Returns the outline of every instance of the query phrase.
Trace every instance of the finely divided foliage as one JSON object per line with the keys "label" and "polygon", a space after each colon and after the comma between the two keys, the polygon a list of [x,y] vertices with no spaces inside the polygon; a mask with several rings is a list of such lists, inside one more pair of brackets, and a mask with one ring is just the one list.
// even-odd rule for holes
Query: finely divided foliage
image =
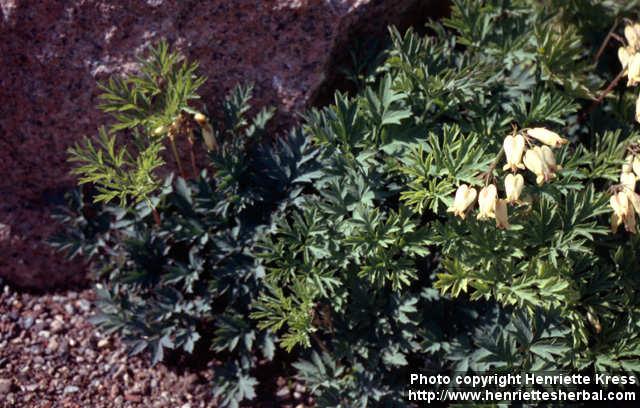
{"label": "finely divided foliage", "polygon": [[[185,95],[183,78],[175,78],[176,72],[169,68],[178,59],[161,45],[143,65],[142,77],[153,77],[165,86],[149,93],[159,100],[166,100],[160,113],[150,107],[146,95],[147,83],[134,80],[110,81],[106,89],[106,100],[114,100],[116,94],[128,104],[108,104],[107,112],[116,112],[113,134],[100,133],[108,144],[95,146],[89,142],[71,151],[72,160],[83,158],[87,164],[75,169],[78,173],[90,178],[97,191],[89,204],[80,191],[71,196],[69,209],[59,215],[66,227],[53,243],[73,256],[83,254],[89,257],[98,273],[97,295],[100,312],[92,321],[107,332],[118,332],[131,347],[132,355],[149,350],[153,363],[164,360],[168,349],[207,355],[207,346],[225,363],[216,368],[214,390],[221,405],[235,407],[243,400],[254,398],[257,381],[253,372],[259,359],[272,359],[275,351],[274,336],[270,331],[259,331],[249,317],[250,306],[258,294],[264,270],[256,261],[254,248],[259,237],[268,233],[273,215],[295,204],[302,190],[301,183],[313,180],[316,169],[315,153],[301,131],[294,131],[274,144],[261,142],[272,112],[269,108],[249,116],[252,87],[236,87],[223,103],[224,123],[214,130],[200,112],[174,101],[176,95]],[[212,170],[205,169],[188,179],[171,175],[159,183],[160,177],[151,171],[144,197],[123,184],[112,189],[112,167],[97,159],[113,155],[112,146],[132,134],[122,131],[132,128],[136,143],[125,143],[118,154],[137,162],[154,146],[154,152],[159,152],[170,137],[170,143],[191,143],[197,126],[187,123],[193,112],[200,120],[202,133],[213,139],[216,149],[207,149]],[[129,174],[139,172],[117,165],[116,171]],[[182,67],[179,75],[193,75],[193,70]],[[158,134],[157,127],[165,127],[168,138]],[[107,196],[107,191],[118,191],[118,196]],[[210,146],[206,139],[196,147]],[[140,150],[139,140],[149,144]],[[145,112],[158,117],[144,117]]]}
{"label": "finely divided foliage", "polygon": [[[455,0],[449,19],[427,25],[428,35],[390,29],[390,43],[380,56],[368,56],[376,65],[356,63],[356,71],[349,74],[359,88],[354,94],[336,93],[334,104],[307,112],[302,126],[272,145],[261,142],[271,110],[248,116],[250,88],[237,88],[222,105],[222,124],[213,123],[191,105],[199,82],[192,67],[161,47],[154,50],[142,76],[106,84],[107,110],[115,113],[117,125],[97,143],[72,150],[82,182],[95,183],[101,207],[74,196],[75,212],[66,213],[67,232],[57,243],[74,254],[85,253],[102,269],[99,326],[122,333],[136,352],[151,350],[155,361],[162,359],[166,347],[191,352],[201,344],[212,348],[226,363],[216,373],[216,393],[224,407],[255,397],[253,369],[259,354],[271,359],[276,344],[300,358],[294,367],[316,396],[319,406],[404,406],[408,373],[423,370],[440,372],[549,370],[622,371],[640,374],[638,238],[634,233],[640,198],[634,191],[640,171],[640,139],[634,119],[636,77],[640,78],[640,62],[632,66],[640,33],[626,18],[637,18],[638,1]],[[192,143],[194,134],[202,136],[210,157],[209,169],[191,178],[169,177],[161,184],[156,177],[159,154],[168,139],[173,149],[182,136]],[[124,131],[133,143],[120,148],[114,137]],[[624,41],[622,52],[609,45],[609,41]],[[630,88],[615,86],[624,76]]]}
{"label": "finely divided foliage", "polygon": [[[255,306],[260,326],[284,332],[280,342],[286,349],[313,344],[322,351],[297,365],[301,377],[314,386],[323,405],[403,404],[402,392],[409,370],[417,368],[485,371],[495,369],[639,370],[640,331],[635,322],[638,308],[635,266],[637,237],[626,233],[611,234],[608,226],[610,193],[606,189],[617,181],[628,148],[633,154],[638,137],[629,114],[634,108],[625,96],[594,101],[620,68],[616,60],[593,63],[598,46],[589,30],[600,30],[599,42],[617,18],[630,17],[628,4],[585,2],[455,1],[450,19],[428,26],[433,35],[422,37],[409,30],[405,35],[393,30],[386,60],[365,83],[373,84],[352,97],[337,94],[334,105],[307,114],[306,128],[320,150],[324,175],[314,182],[301,207],[282,215],[275,234],[262,241],[268,291]],[[619,217],[635,217],[630,202]],[[632,174],[632,156],[623,172]],[[480,211],[472,210],[477,199]]]}

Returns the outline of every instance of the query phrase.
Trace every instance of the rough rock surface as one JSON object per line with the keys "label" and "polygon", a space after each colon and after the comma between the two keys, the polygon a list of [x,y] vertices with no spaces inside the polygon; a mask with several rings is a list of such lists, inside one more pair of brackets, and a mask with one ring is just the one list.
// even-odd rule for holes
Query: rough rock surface
{"label": "rough rock surface", "polygon": [[64,191],[72,185],[65,150],[85,135],[95,135],[97,125],[104,120],[95,109],[97,92],[96,80],[136,69],[136,55],[156,40],[164,38],[201,64],[201,72],[209,79],[203,90],[204,101],[213,101],[238,82],[254,81],[259,104],[276,104],[281,118],[289,118],[311,101],[322,83],[333,56],[348,43],[349,34],[362,29],[383,30],[388,22],[397,23],[418,3],[422,8],[427,0],[218,0],[204,2],[189,0],[38,0],[0,0],[0,275],[19,286],[42,288],[79,281],[84,275],[82,265],[66,263],[43,242],[57,228],[50,218],[51,207],[61,203]]}
{"label": "rough rock surface", "polygon": [[[182,364],[151,366],[147,355],[130,357],[121,341],[98,332],[87,320],[93,309],[93,292],[89,290],[80,292],[70,291],[40,296],[14,292],[7,285],[0,289],[0,407],[146,407],[172,407],[191,408],[216,406],[211,390],[212,366],[221,363],[212,359],[205,367],[197,368]],[[305,408],[315,403],[303,385],[294,381],[286,381],[275,372],[266,372],[261,377],[270,379],[262,381],[258,398],[245,406]]]}

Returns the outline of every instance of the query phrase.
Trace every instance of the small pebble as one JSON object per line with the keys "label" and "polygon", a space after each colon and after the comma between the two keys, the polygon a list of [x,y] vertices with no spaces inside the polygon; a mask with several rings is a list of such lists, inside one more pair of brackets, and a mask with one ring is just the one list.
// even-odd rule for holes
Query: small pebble
{"label": "small pebble", "polygon": [[84,312],[89,312],[91,308],[91,303],[88,301],[84,299],[81,299],[77,301],[76,302],[75,304],[77,308]]}
{"label": "small pebble", "polygon": [[60,333],[63,329],[64,325],[62,324],[64,323],[57,319],[56,319],[54,320],[53,320],[50,326],[51,332],[55,334]]}
{"label": "small pebble", "polygon": [[49,354],[55,353],[58,349],[59,348],[59,344],[56,338],[52,338],[49,342],[47,346],[46,352]]}
{"label": "small pebble", "polygon": [[63,391],[63,394],[68,394],[75,393],[79,391],[79,389],[77,386],[69,385],[70,386],[66,386]]}
{"label": "small pebble", "polygon": [[[22,325],[23,329],[28,330],[33,326],[34,322],[34,321],[33,317],[30,316],[25,318],[22,321]],[[12,320],[17,320],[13,318],[13,316],[9,316],[12,317]]]}
{"label": "small pebble", "polygon": [[12,380],[7,378],[0,378],[0,395],[3,395],[9,393],[11,389],[12,385]]}

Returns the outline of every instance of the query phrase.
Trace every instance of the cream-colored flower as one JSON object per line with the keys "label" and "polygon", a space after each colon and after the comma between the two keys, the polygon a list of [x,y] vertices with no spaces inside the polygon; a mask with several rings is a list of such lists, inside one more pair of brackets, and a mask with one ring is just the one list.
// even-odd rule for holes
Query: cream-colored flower
{"label": "cream-colored flower", "polygon": [[638,215],[640,215],[640,195],[634,192],[626,192],[627,197],[633,208]]}
{"label": "cream-colored flower", "polygon": [[612,207],[613,211],[611,222],[612,231],[615,233],[621,223],[625,223],[625,230],[631,233],[636,233],[636,219],[627,194],[623,190],[610,197],[610,206]]}
{"label": "cream-colored flower", "polygon": [[447,209],[447,212],[453,212],[454,216],[458,216],[463,219],[465,218],[467,210],[474,202],[477,196],[477,191],[473,188],[465,184],[459,186],[456,192],[453,205]]}
{"label": "cream-colored flower", "polygon": [[[541,146],[540,149],[545,163],[547,167],[552,174],[562,169],[562,166],[558,165],[556,162],[555,156],[551,149],[547,146]],[[552,178],[556,176],[553,174]]]}
{"label": "cream-colored flower", "polygon": [[527,168],[536,175],[536,181],[539,186],[555,178],[555,175],[547,163],[547,160],[551,161],[551,158],[541,147],[537,146],[532,149],[527,150],[524,157],[524,163]]}
{"label": "cream-colored flower", "polygon": [[640,83],[640,53],[636,53],[631,56],[629,60],[627,73],[628,79],[627,86],[634,86]]}
{"label": "cream-colored flower", "polygon": [[622,172],[625,173],[629,173],[633,172],[633,168],[632,166],[634,158],[632,155],[627,155],[629,156],[626,156],[625,160],[622,166]]}
{"label": "cream-colored flower", "polygon": [[522,191],[524,186],[524,177],[520,174],[509,174],[505,177],[505,181],[506,201],[509,203],[513,203],[518,202]]}
{"label": "cream-colored flower", "polygon": [[547,172],[545,168],[546,166],[538,146],[533,149],[531,149],[526,152],[523,160],[526,167],[532,172],[536,175],[536,181],[538,185],[542,185],[545,181],[545,175]]}
{"label": "cream-colored flower", "polygon": [[509,228],[508,214],[507,205],[507,201],[500,199],[496,201],[495,208],[496,227],[500,229],[505,229]]}
{"label": "cream-colored flower", "polygon": [[637,177],[640,177],[640,156],[634,156],[632,160],[632,167],[633,171]]}
{"label": "cream-colored flower", "polygon": [[509,169],[514,172],[518,169],[524,169],[524,166],[522,162],[522,157],[524,153],[525,147],[525,140],[523,136],[519,134],[515,136],[510,135],[505,138],[503,144],[503,148],[505,153],[507,164],[504,165],[503,170]]}
{"label": "cream-colored flower", "polygon": [[630,48],[636,51],[640,50],[640,24],[634,23],[625,27],[624,32],[625,37]]}
{"label": "cream-colored flower", "polygon": [[624,192],[620,192],[613,195],[610,199],[610,205],[613,210],[611,221],[611,228],[613,233],[616,233],[623,219],[625,218],[628,211],[628,198]]}
{"label": "cream-colored flower", "polygon": [[627,47],[619,47],[618,50],[618,58],[621,64],[623,69],[626,69],[628,65],[631,55]]}
{"label": "cream-colored flower", "polygon": [[635,110],[635,120],[640,123],[640,95],[639,95],[636,101]]}
{"label": "cream-colored flower", "polygon": [[495,185],[491,184],[482,188],[478,196],[479,212],[477,216],[478,219],[482,219],[495,218],[495,213],[497,198],[497,189]]}
{"label": "cream-colored flower", "polygon": [[545,144],[555,148],[568,143],[569,142],[567,139],[563,138],[556,133],[545,128],[533,128],[527,130],[527,135]]}
{"label": "cream-colored flower", "polygon": [[626,192],[633,192],[635,191],[636,181],[636,175],[630,172],[622,172],[620,176],[620,184],[624,185],[625,191]]}
{"label": "cream-colored flower", "polygon": [[200,125],[202,131],[202,135],[207,149],[211,151],[216,149],[217,145],[214,135],[213,129],[211,125],[207,119],[206,116],[201,113],[196,113],[194,116],[195,121]]}

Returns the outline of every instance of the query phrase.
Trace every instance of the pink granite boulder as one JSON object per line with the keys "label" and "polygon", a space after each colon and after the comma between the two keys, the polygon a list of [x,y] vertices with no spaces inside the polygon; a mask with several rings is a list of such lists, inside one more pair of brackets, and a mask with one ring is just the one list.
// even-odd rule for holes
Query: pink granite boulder
{"label": "pink granite boulder", "polygon": [[400,23],[413,15],[416,6],[424,8],[425,0],[214,0],[205,2],[190,0],[0,0],[0,276],[19,286],[40,289],[80,282],[85,278],[85,268],[79,261],[68,263],[44,242],[56,228],[50,217],[51,209],[72,184],[65,150],[86,135],[95,135],[97,126],[105,120],[96,109],[97,80],[136,69],[136,56],[156,40],[164,38],[191,58],[200,61],[201,72],[209,79],[202,91],[205,101],[215,101],[238,82],[255,82],[258,105],[272,104],[277,107],[280,120],[290,124],[296,112],[309,105],[324,82],[335,55],[341,53],[354,32],[375,34],[384,31],[387,23]]}

